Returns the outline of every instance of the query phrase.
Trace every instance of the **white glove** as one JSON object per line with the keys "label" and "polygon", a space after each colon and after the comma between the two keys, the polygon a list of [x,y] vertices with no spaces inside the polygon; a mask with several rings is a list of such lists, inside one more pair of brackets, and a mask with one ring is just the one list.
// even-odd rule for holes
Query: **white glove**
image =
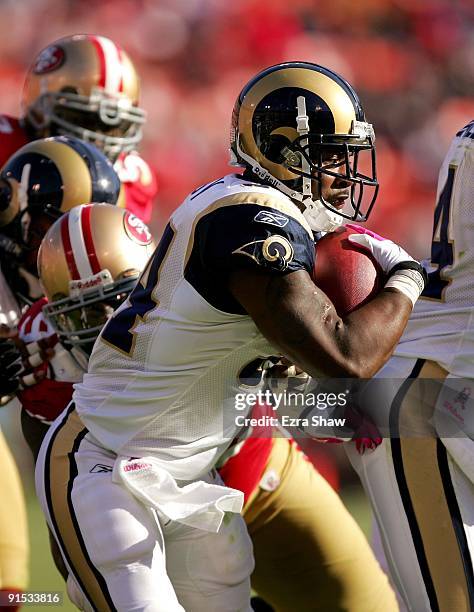
{"label": "white glove", "polygon": [[385,274],[389,274],[392,269],[399,263],[409,261],[415,261],[407,252],[398,245],[390,240],[386,239],[378,239],[369,234],[356,233],[348,236],[349,241],[358,245],[369,251],[380,266]]}
{"label": "white glove", "polygon": [[379,238],[368,233],[355,233],[348,236],[349,241],[369,251],[374,258],[381,267],[384,273],[390,276],[384,288],[394,288],[408,297],[414,305],[425,287],[427,280],[427,275],[423,267],[398,245],[390,240]]}

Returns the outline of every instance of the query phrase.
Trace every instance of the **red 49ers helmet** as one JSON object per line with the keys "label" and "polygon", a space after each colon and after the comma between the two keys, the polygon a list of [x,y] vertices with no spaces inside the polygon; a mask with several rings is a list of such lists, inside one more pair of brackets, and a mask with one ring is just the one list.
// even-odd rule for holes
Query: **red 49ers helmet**
{"label": "red 49ers helmet", "polygon": [[128,55],[116,44],[106,37],[81,34],[66,37],[52,43],[39,53],[28,72],[23,92],[22,105],[24,116],[36,132],[38,137],[59,134],[72,135],[93,143],[104,151],[111,159],[115,159],[120,152],[134,150],[141,139],[141,127],[145,120],[146,114],[139,106],[139,79],[135,68]]}
{"label": "red 49ers helmet", "polygon": [[45,294],[49,302],[43,309],[45,314],[53,325],[62,341],[71,346],[78,345],[90,349],[106,320],[128,295],[135,285],[155,247],[151,233],[143,222],[128,211],[106,204],[88,204],[75,207],[65,214],[52,225],[43,239],[38,255],[38,273]]}

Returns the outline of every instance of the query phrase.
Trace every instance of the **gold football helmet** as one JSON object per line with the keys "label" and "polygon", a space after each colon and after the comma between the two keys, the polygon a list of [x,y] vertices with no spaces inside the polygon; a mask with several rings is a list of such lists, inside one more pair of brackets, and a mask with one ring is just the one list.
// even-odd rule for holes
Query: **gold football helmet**
{"label": "gold football helmet", "polygon": [[63,342],[70,346],[79,346],[88,351],[108,318],[117,306],[121,304],[133,288],[154,248],[153,238],[147,226],[130,212],[107,204],[89,204],[75,207],[52,225],[43,239],[38,255],[38,272],[44,292],[49,302],[43,309]]}
{"label": "gold football helmet", "polygon": [[142,139],[141,127],[145,121],[146,114],[139,106],[139,78],[132,62],[124,50],[106,37],[82,34],[63,38],[49,45],[39,53],[28,72],[23,92],[22,105],[24,117],[39,136],[62,134],[74,135],[99,147],[113,160],[120,152],[133,150]]}
{"label": "gold football helmet", "polygon": [[[260,180],[271,185],[302,204],[303,213],[314,231],[331,231],[341,224],[345,218],[360,222],[366,220],[376,199],[378,188],[376,173],[374,141],[375,137],[372,125],[366,122],[361,104],[356,93],[344,79],[332,71],[319,65],[305,62],[289,62],[270,67],[256,75],[242,90],[234,107],[231,129],[231,165],[244,166]],[[344,210],[333,206],[322,196],[321,179],[323,175],[341,178],[350,186],[349,204]],[[368,175],[363,173],[361,156],[364,151],[368,153]],[[363,195],[366,187],[372,188],[368,198]]]}

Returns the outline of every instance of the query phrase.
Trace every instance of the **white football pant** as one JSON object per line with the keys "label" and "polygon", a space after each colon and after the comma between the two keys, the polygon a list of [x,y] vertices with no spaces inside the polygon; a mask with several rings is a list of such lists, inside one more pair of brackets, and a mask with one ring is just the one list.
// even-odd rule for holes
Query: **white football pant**
{"label": "white football pant", "polygon": [[[83,610],[131,612],[175,612],[184,610],[191,612],[233,612],[250,610],[250,575],[253,570],[252,546],[242,517],[234,512],[226,514],[219,532],[213,533],[168,520],[140,502],[123,485],[112,482],[112,470],[116,456],[91,441],[76,414],[72,412],[67,416],[62,415],[52,426],[44,442],[38,459],[36,475],[38,496],[49,525],[58,543],[69,572],[68,593],[76,606]],[[205,482],[221,483],[218,476],[212,475]]]}

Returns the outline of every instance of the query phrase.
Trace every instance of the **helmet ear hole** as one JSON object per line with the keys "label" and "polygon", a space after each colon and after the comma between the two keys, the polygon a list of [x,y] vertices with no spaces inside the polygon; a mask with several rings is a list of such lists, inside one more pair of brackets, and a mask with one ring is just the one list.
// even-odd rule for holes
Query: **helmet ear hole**
{"label": "helmet ear hole", "polygon": [[288,150],[288,139],[284,136],[279,134],[275,134],[270,136],[266,147],[262,147],[262,152],[266,158],[273,162],[280,164],[285,163],[286,158],[284,152],[286,150]]}

